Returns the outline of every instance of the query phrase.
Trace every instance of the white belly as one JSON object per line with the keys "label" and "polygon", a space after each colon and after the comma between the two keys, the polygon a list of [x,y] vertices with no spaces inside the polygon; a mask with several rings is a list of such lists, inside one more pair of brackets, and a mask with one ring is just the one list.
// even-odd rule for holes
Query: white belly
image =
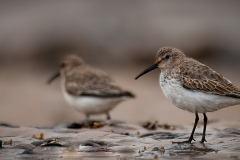
{"label": "white belly", "polygon": [[106,113],[111,110],[119,103],[125,99],[126,98],[104,98],[92,97],[82,96],[84,97],[79,96],[75,96],[68,94],[62,84],[62,90],[64,97],[68,103],[74,107],[77,110],[82,113],[87,114],[97,114]]}
{"label": "white belly", "polygon": [[209,94],[202,92],[195,91],[191,91],[182,87],[180,83],[176,81],[176,79],[167,80],[166,78],[164,81],[163,76],[160,75],[160,84],[163,91],[166,97],[176,106],[181,109],[191,112],[195,113],[196,112],[201,113],[212,112],[226,107],[235,105],[240,104],[240,100],[236,98],[234,98],[222,96],[217,95]]}

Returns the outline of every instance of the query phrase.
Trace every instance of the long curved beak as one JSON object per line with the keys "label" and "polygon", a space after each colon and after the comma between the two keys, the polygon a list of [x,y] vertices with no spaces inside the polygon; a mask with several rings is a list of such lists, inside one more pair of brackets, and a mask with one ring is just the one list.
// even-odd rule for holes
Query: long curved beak
{"label": "long curved beak", "polygon": [[155,63],[151,65],[151,66],[146,69],[135,78],[135,80],[136,80],[143,75],[153,70],[158,68],[158,64],[156,61]]}
{"label": "long curved beak", "polygon": [[47,82],[49,84],[55,79],[60,76],[60,72],[59,71],[57,72],[51,76]]}

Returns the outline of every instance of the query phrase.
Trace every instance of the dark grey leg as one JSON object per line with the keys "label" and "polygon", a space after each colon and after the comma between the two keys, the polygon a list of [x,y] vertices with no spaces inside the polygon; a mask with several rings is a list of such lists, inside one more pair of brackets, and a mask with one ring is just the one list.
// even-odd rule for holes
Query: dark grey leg
{"label": "dark grey leg", "polygon": [[207,142],[205,138],[206,128],[208,119],[205,113],[203,113],[204,117],[204,126],[203,131],[202,140],[199,142],[202,143]]}
{"label": "dark grey leg", "polygon": [[191,134],[188,140],[181,142],[171,142],[174,143],[191,143],[192,139],[193,140],[195,141],[193,137],[197,124],[199,120],[198,113],[196,112],[195,114],[196,118],[195,116],[195,121],[193,129]]}
{"label": "dark grey leg", "polygon": [[108,111],[106,114],[107,115],[107,119],[110,120],[111,118],[110,114],[109,113]]}
{"label": "dark grey leg", "polygon": [[86,114],[86,120],[89,120],[90,115],[88,114]]}

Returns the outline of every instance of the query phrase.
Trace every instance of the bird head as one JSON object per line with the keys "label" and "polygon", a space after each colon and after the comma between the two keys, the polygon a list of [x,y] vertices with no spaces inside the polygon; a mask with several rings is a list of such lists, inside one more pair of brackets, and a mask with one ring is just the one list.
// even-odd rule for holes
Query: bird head
{"label": "bird head", "polygon": [[175,48],[171,47],[163,47],[158,51],[156,61],[150,66],[139,74],[135,79],[137,79],[143,75],[155,69],[159,68],[160,70],[164,69],[169,68],[180,63],[181,61],[185,56],[181,51]]}
{"label": "bird head", "polygon": [[82,66],[84,65],[84,61],[79,57],[75,55],[71,55],[71,56],[66,57],[63,63],[61,63],[59,71],[58,71],[49,78],[48,83],[49,84],[54,80],[60,76],[61,74],[65,74],[70,70],[75,67]]}

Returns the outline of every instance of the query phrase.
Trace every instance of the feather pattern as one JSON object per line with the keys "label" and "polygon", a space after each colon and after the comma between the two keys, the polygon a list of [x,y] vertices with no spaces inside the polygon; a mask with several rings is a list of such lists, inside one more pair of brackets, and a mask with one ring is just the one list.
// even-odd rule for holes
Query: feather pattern
{"label": "feather pattern", "polygon": [[183,87],[190,90],[204,92],[217,95],[227,96],[236,98],[240,98],[240,90],[236,87],[227,79],[212,69],[205,65],[199,62],[189,58],[188,60],[183,63],[178,67],[179,71],[179,76],[181,83]]}
{"label": "feather pattern", "polygon": [[100,97],[120,97],[124,96],[129,97],[134,97],[134,95],[129,92],[125,91],[122,90],[108,75],[101,71],[86,65],[82,66],[76,67],[70,71],[66,73],[65,78],[66,76],[65,85],[66,91],[70,94],[76,96],[81,96]]}

